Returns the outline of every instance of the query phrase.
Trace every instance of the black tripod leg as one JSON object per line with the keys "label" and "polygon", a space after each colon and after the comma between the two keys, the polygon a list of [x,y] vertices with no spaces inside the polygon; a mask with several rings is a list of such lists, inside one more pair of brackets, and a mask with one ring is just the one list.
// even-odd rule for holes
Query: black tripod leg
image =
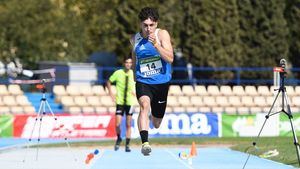
{"label": "black tripod leg", "polygon": [[299,144],[296,134],[293,122],[292,118],[293,119],[292,113],[290,107],[290,106],[287,95],[284,92],[285,103],[286,101],[287,110],[286,114],[289,118],[289,119],[291,126],[293,136],[295,148],[296,148],[297,157],[299,166],[300,166],[300,156],[299,152],[300,154]]}
{"label": "black tripod leg", "polygon": [[[252,144],[252,146],[254,146],[255,147],[261,134],[266,123],[268,119],[269,118],[272,111],[277,100],[280,93],[280,90],[278,90],[278,92],[275,98],[269,111],[268,110],[268,114],[265,117],[265,119],[261,128],[257,136]],[[243,166],[243,169],[245,169],[246,166],[251,155],[248,151],[250,149],[249,147],[246,151],[248,154],[247,158]]]}
{"label": "black tripod leg", "polygon": [[41,114],[44,104],[44,103],[42,100],[39,107],[39,109],[35,118],[35,121],[32,129],[27,143],[25,152],[23,160],[24,163],[25,161],[30,144],[29,146],[30,142],[31,143],[33,135],[33,133],[35,129],[39,119],[41,118]]}

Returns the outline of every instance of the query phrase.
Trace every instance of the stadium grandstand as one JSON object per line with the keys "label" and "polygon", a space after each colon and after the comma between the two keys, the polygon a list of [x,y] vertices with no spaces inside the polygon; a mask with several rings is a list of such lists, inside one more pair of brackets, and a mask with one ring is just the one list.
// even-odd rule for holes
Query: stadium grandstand
{"label": "stadium grandstand", "polygon": [[[215,79],[215,84],[210,83],[206,84],[204,79],[200,79],[189,81],[185,79],[180,80],[175,78],[174,83],[171,84],[169,89],[168,104],[166,112],[170,113],[174,112],[189,113],[201,112],[205,113],[209,112],[235,114],[245,114],[266,113],[270,108],[274,100],[274,95],[277,93],[274,86],[269,83],[272,78],[256,80],[252,78],[252,82],[258,83],[246,84],[241,84],[244,79],[234,79],[230,81],[239,81],[239,84],[222,84],[224,79],[220,80]],[[55,78],[59,82],[69,81],[70,84],[58,84],[54,80],[49,83],[46,95],[51,108],[55,114],[65,113],[74,114],[90,114],[94,113],[98,114],[115,113],[115,104],[109,95],[107,90],[103,84],[107,79],[102,78],[97,81],[83,80],[78,81],[70,79],[64,79]],[[33,114],[38,111],[42,94],[35,90],[29,91],[31,84],[26,84],[27,80],[21,80],[19,84],[0,84],[0,98],[1,114]],[[300,86],[296,85],[287,85],[286,89],[291,102],[291,108],[293,112],[300,112]],[[83,73],[91,70],[84,67],[77,77],[85,76]],[[136,100],[134,112],[138,112],[139,107]],[[103,77],[105,75],[98,75],[105,70],[101,69],[96,76]],[[184,68],[175,67],[175,70],[181,70]],[[116,68],[105,68],[111,71]],[[116,93],[115,85],[112,92]],[[239,68],[239,71],[243,71],[243,68]],[[196,71],[202,68],[195,68]],[[264,80],[263,84],[260,83]],[[230,71],[232,68],[228,68]]]}

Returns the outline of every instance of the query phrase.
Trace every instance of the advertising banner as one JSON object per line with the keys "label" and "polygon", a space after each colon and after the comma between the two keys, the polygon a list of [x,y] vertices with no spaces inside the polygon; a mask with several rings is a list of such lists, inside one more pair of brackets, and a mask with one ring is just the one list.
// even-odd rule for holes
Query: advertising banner
{"label": "advertising banner", "polygon": [[[149,137],[181,137],[198,136],[219,137],[219,115],[214,113],[166,113],[159,129],[155,129],[150,121]],[[132,134],[132,138],[136,138],[140,137],[137,122],[138,114],[133,114],[133,123],[131,128]],[[126,129],[124,123],[125,125],[125,118],[123,118],[122,127],[122,135],[124,138]]]}
{"label": "advertising banner", "polygon": [[15,137],[28,138],[65,138],[63,137],[72,138],[110,138],[116,136],[115,131],[115,119],[114,115],[63,115],[57,116],[57,120],[55,120],[55,117],[48,115],[42,117],[42,121],[40,117],[23,115],[15,116],[13,136]]}
{"label": "advertising banner", "polygon": [[12,137],[13,129],[13,121],[14,119],[12,115],[1,115],[0,118],[0,137]]}
{"label": "advertising banner", "polygon": [[234,115],[222,114],[222,136],[225,137],[237,137],[241,136],[248,137],[256,136],[258,135],[260,130],[262,130],[262,132],[260,136],[278,136],[279,134],[279,114],[275,115],[268,118],[263,128],[263,124],[266,119],[266,114],[264,113],[258,113],[254,115]]}

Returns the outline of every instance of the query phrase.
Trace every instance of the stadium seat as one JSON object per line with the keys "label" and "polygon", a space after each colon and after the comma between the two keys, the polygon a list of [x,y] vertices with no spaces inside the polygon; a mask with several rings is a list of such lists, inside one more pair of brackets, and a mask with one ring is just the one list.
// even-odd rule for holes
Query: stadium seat
{"label": "stadium seat", "polygon": [[225,85],[221,86],[220,87],[220,93],[225,96],[229,96],[233,95],[233,92],[231,86]]}
{"label": "stadium seat", "polygon": [[102,96],[101,95],[100,100],[103,106],[107,107],[114,106],[115,106],[115,103],[110,96]]}
{"label": "stadium seat", "polygon": [[234,95],[239,96],[245,96],[246,94],[244,90],[243,86],[233,86],[232,90],[234,91],[232,91]]}
{"label": "stadium seat", "polygon": [[0,114],[9,114],[10,112],[10,108],[7,106],[0,106]]}
{"label": "stadium seat", "polygon": [[0,106],[4,106],[5,105],[2,99],[2,97],[0,97]]}
{"label": "stadium seat", "polygon": [[225,113],[228,114],[237,114],[237,110],[236,107],[225,107],[224,110]]}
{"label": "stadium seat", "polygon": [[[286,94],[289,96],[297,96],[295,95],[300,94],[298,93],[297,92],[294,88],[293,86],[285,86],[286,88]],[[298,92],[300,92],[299,90]]]}
{"label": "stadium seat", "polygon": [[7,89],[7,86],[5,85],[0,85],[0,96],[9,95],[9,93]]}
{"label": "stadium seat", "polygon": [[64,110],[69,113],[72,114],[81,114],[81,108],[77,106],[71,106],[69,107],[65,107],[65,109]]}
{"label": "stadium seat", "polygon": [[263,109],[260,107],[250,107],[250,110],[251,114],[262,113],[263,113]]}
{"label": "stadium seat", "polygon": [[215,100],[216,98],[216,104],[220,107],[226,107],[230,105],[230,103],[228,101],[228,97],[224,96],[216,96]]}
{"label": "stadium seat", "polygon": [[100,114],[104,114],[108,113],[108,111],[106,107],[96,107],[95,109],[96,113]]}
{"label": "stadium seat", "polygon": [[25,114],[35,114],[36,112],[34,107],[32,106],[27,106],[23,107],[24,111]]}
{"label": "stadium seat", "polygon": [[13,95],[23,95],[23,91],[21,90],[20,86],[15,84],[10,84],[12,85],[8,85],[8,92]]}
{"label": "stadium seat", "polygon": [[248,96],[257,96],[258,95],[257,90],[255,86],[245,86],[245,94]]}
{"label": "stadium seat", "polygon": [[295,86],[294,91],[299,97],[300,94],[300,86]]}
{"label": "stadium seat", "polygon": [[81,106],[82,112],[82,113],[87,114],[91,114],[95,113],[95,111],[94,107],[86,106],[82,107]]}
{"label": "stadium seat", "polygon": [[220,95],[220,91],[218,86],[214,85],[210,85],[208,86],[207,87],[207,91],[210,96],[216,96]]}
{"label": "stadium seat", "polygon": [[10,95],[6,96],[5,96],[2,98],[3,100],[4,105],[9,106],[17,106],[18,105],[16,101],[14,96]]}
{"label": "stadium seat", "polygon": [[292,97],[291,102],[290,104],[294,107],[300,107],[300,95],[298,96],[296,96]]}
{"label": "stadium seat", "polygon": [[255,105],[253,101],[253,98],[250,96],[242,96],[241,99],[242,105],[246,107],[251,107]]}
{"label": "stadium seat", "polygon": [[272,91],[271,93],[268,86],[258,86],[257,89],[258,95],[263,96],[269,96],[273,95]]}
{"label": "stadium seat", "polygon": [[13,114],[24,114],[24,112],[23,107],[19,106],[14,106],[10,107],[10,112]]}
{"label": "stadium seat", "polygon": [[189,97],[187,96],[178,96],[177,98],[180,105],[184,107],[191,106],[192,106],[192,104]]}
{"label": "stadium seat", "polygon": [[165,112],[168,113],[173,113],[173,109],[172,108],[167,106]]}
{"label": "stadium seat", "polygon": [[92,96],[93,94],[92,86],[88,85],[84,85],[80,86],[79,90],[80,88],[80,94],[83,96]]}
{"label": "stadium seat", "polygon": [[208,96],[209,95],[205,86],[201,85],[196,85],[195,87],[195,91],[196,95],[201,96]]}
{"label": "stadium seat", "polygon": [[69,85],[66,87],[66,91],[68,95],[73,96],[79,96],[81,94],[80,91],[80,86],[78,85]]}
{"label": "stadium seat", "polygon": [[208,107],[213,107],[217,105],[216,100],[215,102],[215,97],[211,96],[208,96],[204,98],[203,101],[204,105]]}
{"label": "stadium seat", "polygon": [[205,105],[204,104],[202,100],[202,96],[191,96],[190,101],[191,99],[191,104],[196,107],[200,107]]}
{"label": "stadium seat", "polygon": [[268,107],[272,106],[273,102],[275,101],[275,97],[273,96],[270,96],[266,97],[266,106],[270,106]]}
{"label": "stadium seat", "polygon": [[77,106],[83,107],[84,106],[89,106],[89,104],[87,102],[85,97],[83,96],[76,96],[72,99],[74,99],[74,104]]}
{"label": "stadium seat", "polygon": [[254,96],[253,100],[254,98],[254,103],[256,107],[263,107],[267,106],[267,104],[266,100],[264,96]]}
{"label": "stadium seat", "polygon": [[178,106],[179,104],[179,103],[176,96],[168,96],[167,101],[167,105],[171,107]]}
{"label": "stadium seat", "polygon": [[228,99],[229,106],[230,105],[233,107],[238,107],[242,105],[241,100],[239,96],[229,96]]}
{"label": "stadium seat", "polygon": [[262,111],[265,113],[268,113],[269,112],[271,107],[262,107]]}
{"label": "stadium seat", "polygon": [[68,106],[66,107],[70,106],[74,106],[75,104],[72,96],[62,96],[61,101],[61,102],[63,106]]}
{"label": "stadium seat", "polygon": [[17,95],[15,99],[16,99],[17,104],[23,106],[30,106],[31,104],[28,100],[28,98],[26,96],[22,95]]}
{"label": "stadium seat", "polygon": [[116,107],[114,106],[109,106],[108,109],[108,113],[113,114],[115,114],[116,110]]}
{"label": "stadium seat", "polygon": [[185,113],[186,111],[185,107],[178,106],[174,106],[176,107],[173,107],[173,112],[180,113]]}
{"label": "stadium seat", "polygon": [[298,107],[291,107],[291,112],[294,113],[300,113],[300,108]]}
{"label": "stadium seat", "polygon": [[189,113],[194,113],[199,112],[198,107],[192,106],[188,106],[190,107],[186,107],[186,112]]}
{"label": "stadium seat", "polygon": [[53,88],[53,92],[55,96],[63,96],[67,95],[67,93],[65,87],[62,85],[54,85]]}
{"label": "stadium seat", "polygon": [[249,114],[250,113],[250,109],[247,107],[237,107],[237,110],[238,114]]}
{"label": "stadium seat", "polygon": [[203,113],[207,113],[211,112],[211,108],[209,107],[199,107],[198,110],[199,108],[199,112]]}
{"label": "stadium seat", "polygon": [[212,107],[211,110],[212,112],[217,113],[223,113],[224,112],[224,108],[222,107]]}
{"label": "stadium seat", "polygon": [[[94,85],[92,88],[93,94],[97,96],[108,95],[108,93],[107,93],[102,85]],[[113,91],[113,92],[117,92],[115,91],[114,90],[115,88],[113,86]]]}
{"label": "stadium seat", "polygon": [[170,85],[168,93],[168,95],[173,96],[178,96],[182,95],[182,93],[181,89],[179,85]]}
{"label": "stadium seat", "polygon": [[86,99],[87,99],[87,103],[92,106],[96,106],[94,107],[101,106],[102,105],[100,100],[100,96],[87,96]]}
{"label": "stadium seat", "polygon": [[195,91],[192,85],[183,85],[182,87],[182,91],[183,95],[188,96],[192,96],[196,95]]}

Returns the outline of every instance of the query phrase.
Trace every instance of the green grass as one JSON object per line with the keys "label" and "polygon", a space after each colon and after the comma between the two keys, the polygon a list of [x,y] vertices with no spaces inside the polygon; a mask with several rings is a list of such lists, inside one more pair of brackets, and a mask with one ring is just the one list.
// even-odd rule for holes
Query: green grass
{"label": "green grass", "polygon": [[[192,138],[150,138],[151,145],[166,145],[171,146],[173,145],[178,147],[180,145],[185,146],[189,146],[194,140],[198,147],[203,146],[226,146],[234,150],[245,152],[248,148],[248,152],[255,155],[260,155],[267,151],[276,149],[280,152],[278,156],[268,158],[268,159],[297,167],[299,167],[295,147],[293,143],[294,142],[292,137],[262,137],[257,140],[256,148],[252,145],[254,138],[237,137],[231,138],[217,138],[197,137]],[[71,143],[71,147],[90,146],[110,146],[114,145],[114,140],[105,140],[103,141],[77,142]],[[139,139],[134,139],[131,141],[131,145],[138,146],[141,144]],[[65,146],[65,144],[57,144],[53,145],[44,145],[48,147],[54,146],[56,147],[59,146]],[[201,152],[198,153],[201,154]]]}

